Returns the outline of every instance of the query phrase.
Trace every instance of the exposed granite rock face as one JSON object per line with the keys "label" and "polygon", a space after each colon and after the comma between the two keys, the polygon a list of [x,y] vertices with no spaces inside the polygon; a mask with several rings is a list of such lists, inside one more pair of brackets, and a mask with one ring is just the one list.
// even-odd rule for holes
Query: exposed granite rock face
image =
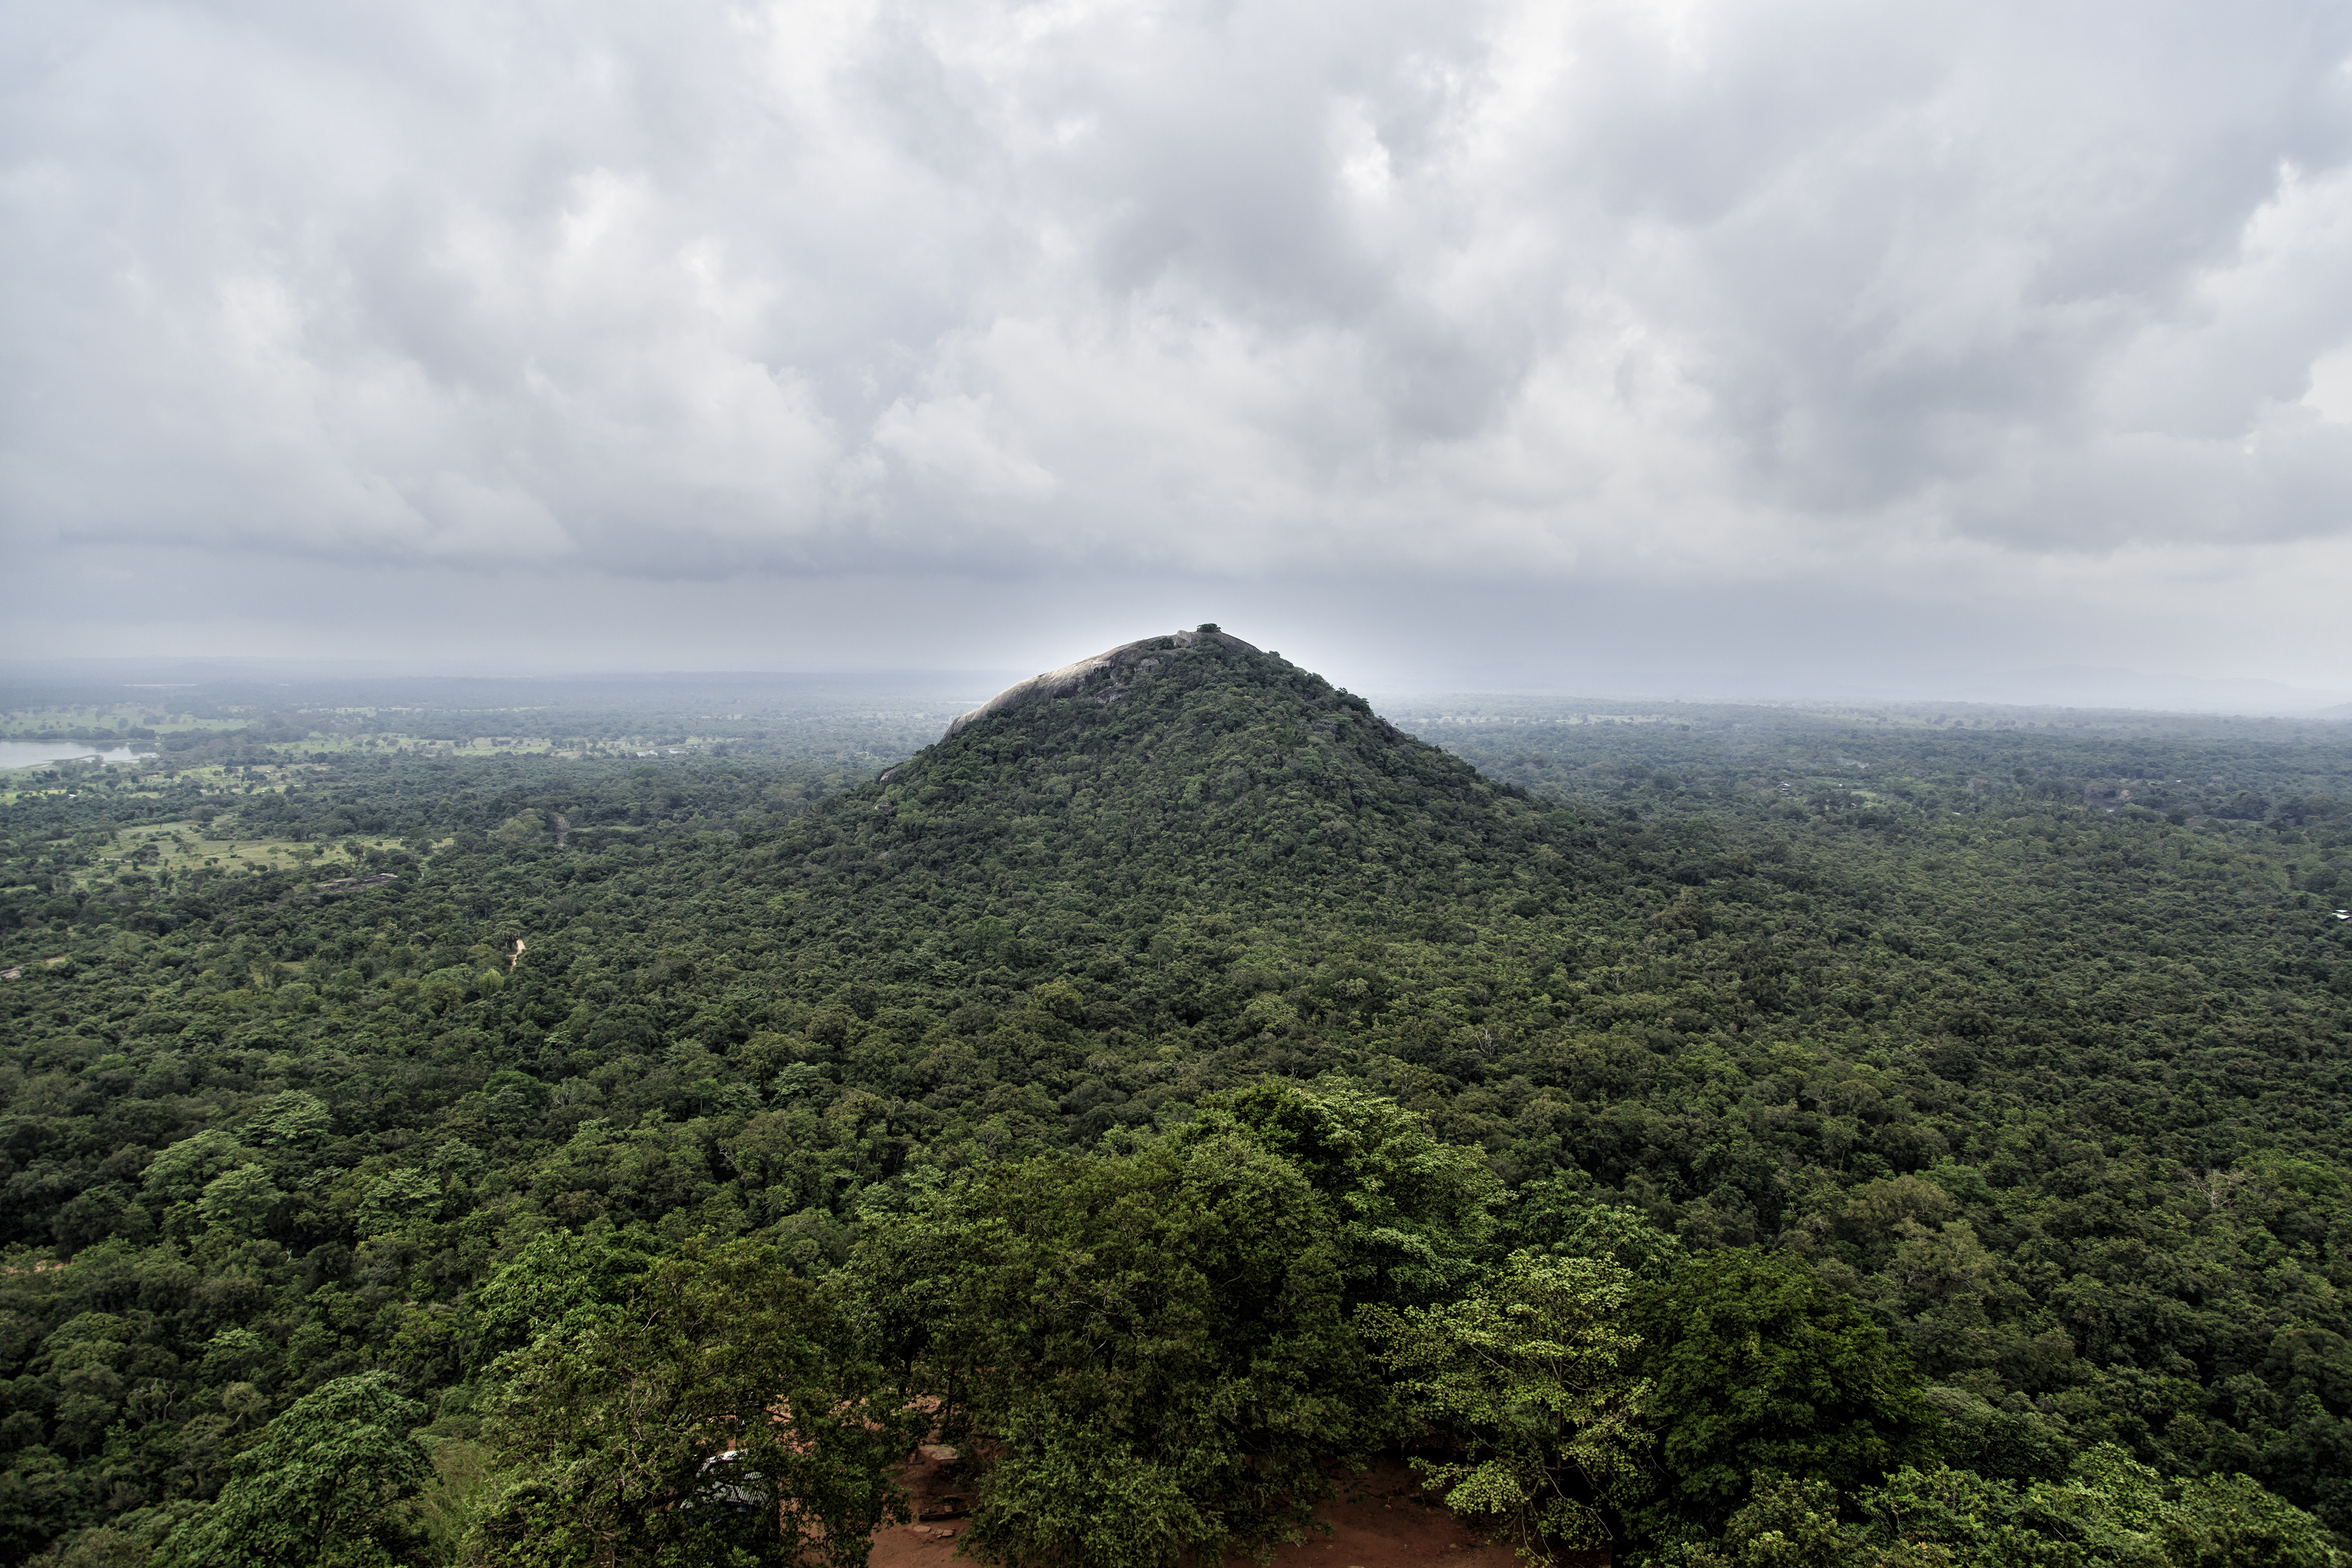
{"label": "exposed granite rock face", "polygon": [[1116,701],[1137,678],[1208,641],[1251,653],[1262,651],[1223,632],[1184,631],[1130,643],[1017,683],[951,722],[943,739],[986,715],[1031,703],[1089,694],[1106,704]]}

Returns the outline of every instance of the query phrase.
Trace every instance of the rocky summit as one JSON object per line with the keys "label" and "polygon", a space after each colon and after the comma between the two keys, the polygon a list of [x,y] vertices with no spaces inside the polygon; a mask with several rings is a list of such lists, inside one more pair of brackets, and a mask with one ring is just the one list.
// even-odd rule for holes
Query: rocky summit
{"label": "rocky summit", "polygon": [[973,710],[952,721],[947,732],[950,737],[982,716],[1030,704],[1086,694],[1105,704],[1118,700],[1140,678],[1206,643],[1255,654],[1261,651],[1219,630],[1206,628],[1138,640],[1016,683]]}

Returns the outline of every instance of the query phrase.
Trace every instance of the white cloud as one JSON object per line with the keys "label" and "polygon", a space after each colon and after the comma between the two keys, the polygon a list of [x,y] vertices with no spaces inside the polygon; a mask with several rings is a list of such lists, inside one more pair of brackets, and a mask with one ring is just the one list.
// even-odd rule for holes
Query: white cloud
{"label": "white cloud", "polygon": [[1569,583],[1873,591],[2047,618],[2038,584],[2067,579],[2113,613],[2194,613],[2177,580],[2256,584],[2209,609],[2236,616],[2352,567],[2352,19],[2303,5],[1887,7],[1816,0],[1467,5],[803,3],[686,7],[28,4],[1,20],[0,316],[14,365],[0,399],[0,528],[18,553],[187,544],[316,560],[710,580],[734,572],[1346,573],[1407,585]]}

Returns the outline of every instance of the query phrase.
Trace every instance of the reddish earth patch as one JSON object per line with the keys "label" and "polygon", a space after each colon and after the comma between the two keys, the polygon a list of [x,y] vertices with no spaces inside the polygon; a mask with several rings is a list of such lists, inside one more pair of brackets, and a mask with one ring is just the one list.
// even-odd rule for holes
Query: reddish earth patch
{"label": "reddish earth patch", "polygon": [[[1365,1471],[1338,1477],[1334,1496],[1315,1511],[1315,1520],[1330,1527],[1329,1535],[1313,1528],[1306,1540],[1275,1547],[1272,1568],[1519,1568],[1520,1562],[1507,1544],[1485,1544],[1451,1512],[1419,1490],[1418,1479],[1401,1459],[1389,1458]],[[900,1473],[917,1509],[915,1522],[877,1532],[870,1568],[949,1568],[968,1521],[969,1492],[954,1465],[918,1458]],[[1604,1551],[1563,1556],[1561,1568],[1610,1568],[1610,1554]],[[1251,1558],[1243,1553],[1228,1559],[1222,1568],[1255,1568]]]}
{"label": "reddish earth patch", "polygon": [[875,1533],[868,1568],[943,1568],[954,1556],[958,1542],[969,1522],[970,1491],[963,1467],[944,1457],[953,1450],[928,1446],[919,1450],[900,1470],[898,1479],[906,1487],[916,1517],[910,1524],[879,1531]]}

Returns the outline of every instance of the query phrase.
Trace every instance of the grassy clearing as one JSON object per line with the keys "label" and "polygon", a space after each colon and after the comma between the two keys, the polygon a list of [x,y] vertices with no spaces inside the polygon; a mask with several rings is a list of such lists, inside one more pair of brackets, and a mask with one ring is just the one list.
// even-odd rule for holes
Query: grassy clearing
{"label": "grassy clearing", "polygon": [[[231,768],[216,766],[170,770],[149,766],[115,763],[92,768],[62,763],[0,772],[0,804],[47,796],[77,797],[89,785],[104,781],[115,799],[159,798],[164,784],[194,782],[205,794],[229,802],[241,796],[278,792],[305,775],[324,771],[321,765],[276,765]],[[52,769],[65,774],[61,779],[45,779],[38,776]]]}
{"label": "grassy clearing", "polygon": [[394,733],[325,735],[315,734],[305,739],[283,743],[286,747],[301,753],[352,756],[404,754],[436,756],[579,756],[580,750],[561,748],[551,740],[543,737],[483,736],[456,741]]}
{"label": "grassy clearing", "polygon": [[158,734],[241,729],[251,722],[247,716],[200,717],[191,714],[163,711],[133,704],[95,707],[56,706],[0,711],[0,739],[41,738],[64,730],[142,730]]}
{"label": "grassy clearing", "polygon": [[74,873],[77,884],[85,886],[133,870],[152,874],[200,868],[231,872],[248,870],[310,872],[321,880],[352,874],[357,864],[350,851],[399,848],[397,840],[358,837],[325,846],[236,835],[228,824],[200,825],[191,820],[122,830],[95,853],[95,863]]}

